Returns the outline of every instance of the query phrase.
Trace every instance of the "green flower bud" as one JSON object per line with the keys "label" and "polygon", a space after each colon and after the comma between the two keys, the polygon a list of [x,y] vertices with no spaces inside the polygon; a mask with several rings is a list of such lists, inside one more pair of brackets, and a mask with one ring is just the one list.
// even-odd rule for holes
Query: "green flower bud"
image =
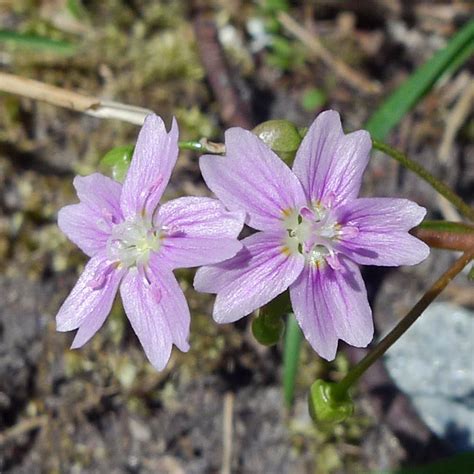
{"label": "green flower bud", "polygon": [[257,341],[263,345],[270,346],[277,344],[283,334],[285,326],[281,315],[276,316],[260,312],[258,316],[252,321],[252,333]]}
{"label": "green flower bud", "polygon": [[287,120],[269,120],[258,125],[251,131],[256,135],[280,157],[284,161],[289,165],[291,165],[294,159],[297,150],[301,142],[302,138],[296,126],[291,122]]}
{"label": "green flower bud", "polygon": [[263,345],[267,346],[271,346],[278,343],[284,332],[285,326],[283,319],[283,317],[289,309],[290,305],[289,297],[287,292],[285,292],[260,309],[257,317],[252,322],[252,332],[256,340]]}
{"label": "green flower bud", "polygon": [[312,385],[310,389],[308,401],[310,414],[314,422],[319,422],[338,423],[343,421],[352,415],[354,407],[351,399],[347,392],[340,393],[337,383],[328,382],[321,380],[316,380]]}
{"label": "green flower bud", "polygon": [[112,176],[116,181],[123,182],[131,162],[134,150],[134,145],[126,145],[113,148],[101,159],[100,163],[101,167],[112,173]]}

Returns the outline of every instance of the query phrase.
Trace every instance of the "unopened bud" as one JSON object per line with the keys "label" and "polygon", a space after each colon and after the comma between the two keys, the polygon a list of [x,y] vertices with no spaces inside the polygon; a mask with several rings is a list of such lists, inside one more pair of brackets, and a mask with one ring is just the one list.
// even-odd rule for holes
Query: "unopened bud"
{"label": "unopened bud", "polygon": [[269,147],[284,161],[289,165],[291,165],[294,159],[297,150],[301,142],[302,138],[296,126],[291,122],[287,120],[270,120],[257,125],[252,132],[256,135]]}
{"label": "unopened bud", "polygon": [[338,423],[343,421],[352,415],[354,407],[351,398],[347,392],[340,393],[337,383],[328,382],[321,380],[317,380],[311,385],[308,402],[310,414],[314,422]]}
{"label": "unopened bud", "polygon": [[128,169],[130,165],[134,150],[134,145],[126,145],[113,148],[101,159],[100,163],[101,167],[108,171],[116,181],[123,182],[127,173]]}
{"label": "unopened bud", "polygon": [[266,346],[271,346],[278,343],[284,332],[285,326],[283,319],[283,316],[289,311],[290,305],[288,294],[288,292],[285,292],[261,308],[260,308],[258,316],[252,321],[252,332],[256,340],[260,343]]}

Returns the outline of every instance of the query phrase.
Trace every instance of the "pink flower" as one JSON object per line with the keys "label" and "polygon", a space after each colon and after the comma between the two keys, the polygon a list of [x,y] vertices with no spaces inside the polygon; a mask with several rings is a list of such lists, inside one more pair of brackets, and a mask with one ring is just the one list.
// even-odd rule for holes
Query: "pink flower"
{"label": "pink flower", "polygon": [[183,352],[189,349],[188,339],[190,322],[190,313],[182,291],[172,272],[175,268],[191,267],[218,262],[233,256],[243,246],[236,240],[244,221],[243,212],[228,212],[218,200],[208,198],[184,197],[170,201],[160,206],[159,201],[168,182],[178,156],[178,128],[174,119],[171,130],[168,134],[162,120],[157,115],[150,115],[146,119],[139,135],[131,165],[123,185],[99,173],[84,177],[75,177],[74,184],[81,203],[64,207],[59,213],[58,224],[62,231],[91,258],[75,286],[57,314],[57,330],[62,331],[78,330],[71,348],[82,347],[99,329],[106,319],[119,287],[125,311],[152,365],[158,370],[163,369],[169,360],[173,343]]}
{"label": "pink flower", "polygon": [[252,133],[239,128],[229,129],[225,136],[227,157],[203,156],[200,163],[203,176],[208,186],[229,209],[246,211],[248,225],[260,231],[242,240],[244,247],[236,256],[222,263],[201,268],[196,274],[195,289],[217,294],[213,315],[218,323],[234,322],[270,301],[289,287],[293,310],[307,340],[322,357],[331,361],[335,356],[339,338],[356,347],[365,347],[373,338],[373,322],[364,284],[357,264],[387,266],[410,265],[419,263],[429,255],[429,248],[422,242],[409,234],[408,230],[419,223],[425,215],[425,209],[406,199],[378,198],[357,198],[371,147],[371,138],[365,130],[344,135],[338,112],[326,111],[319,115],[311,126],[297,153],[292,171]]}

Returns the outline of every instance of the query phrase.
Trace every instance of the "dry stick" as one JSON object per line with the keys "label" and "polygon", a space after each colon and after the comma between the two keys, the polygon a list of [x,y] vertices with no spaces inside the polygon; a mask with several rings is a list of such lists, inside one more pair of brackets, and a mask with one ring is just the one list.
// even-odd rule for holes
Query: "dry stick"
{"label": "dry stick", "polygon": [[474,101],[474,82],[469,82],[467,86],[461,93],[460,97],[450,112],[446,121],[446,126],[438,153],[440,161],[444,163],[447,163],[451,154],[453,142],[457,133],[473,109]]}
{"label": "dry stick", "polygon": [[133,106],[112,101],[107,101],[70,91],[34,80],[11,74],[0,72],[0,91],[6,92],[41,101],[57,106],[62,107],[80,112],[99,118],[109,118],[116,119],[138,125],[142,125],[146,116],[154,112],[145,108]]}
{"label": "dry stick", "polygon": [[219,40],[217,27],[213,19],[214,14],[207,0],[193,0],[193,20],[198,49],[203,67],[213,93],[218,102],[220,115],[227,126],[237,126],[250,129],[255,125],[251,118],[251,110],[249,104],[242,97],[237,87],[231,70],[227,62],[223,48]]}
{"label": "dry stick", "polygon": [[339,59],[333,56],[330,52],[321,42],[317,37],[303,27],[295,20],[287,14],[282,12],[278,15],[278,19],[284,28],[295,37],[299,40],[315,55],[319,58],[340,77],[355,88],[360,89],[369,94],[377,94],[382,91],[382,87],[380,83],[368,79]]}
{"label": "dry stick", "polygon": [[34,417],[25,419],[21,421],[12,427],[7,430],[2,434],[0,434],[0,446],[28,432],[38,428],[43,427],[47,422],[49,418],[45,415],[41,415]]}
{"label": "dry stick", "polygon": [[227,392],[224,397],[223,422],[223,458],[222,465],[221,474],[231,474],[232,449],[233,426],[233,412],[234,396],[232,392]]}

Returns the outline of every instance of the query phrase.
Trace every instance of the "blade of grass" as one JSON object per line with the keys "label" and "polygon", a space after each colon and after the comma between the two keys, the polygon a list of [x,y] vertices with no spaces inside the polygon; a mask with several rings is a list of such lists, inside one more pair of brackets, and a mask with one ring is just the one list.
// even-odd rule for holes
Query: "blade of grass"
{"label": "blade of grass", "polygon": [[291,407],[294,399],[295,383],[298,370],[300,355],[302,336],[302,334],[293,314],[289,313],[287,320],[286,331],[284,344],[283,375],[283,382],[285,403],[289,409]]}
{"label": "blade of grass", "polygon": [[31,49],[38,50],[48,50],[56,53],[65,54],[72,54],[76,51],[76,47],[70,42],[62,40],[57,40],[46,37],[25,33],[21,33],[8,30],[0,30],[0,42],[4,42],[9,43]]}
{"label": "blade of grass", "polygon": [[456,34],[451,38],[446,47],[437,52],[411,75],[407,80],[386,99],[370,118],[364,128],[370,132],[373,138],[383,140],[392,128],[396,126],[408,111],[412,109],[424,95],[447,70],[453,71],[453,66],[458,67],[470,57],[469,52],[472,52],[474,40],[474,20],[471,20]]}

